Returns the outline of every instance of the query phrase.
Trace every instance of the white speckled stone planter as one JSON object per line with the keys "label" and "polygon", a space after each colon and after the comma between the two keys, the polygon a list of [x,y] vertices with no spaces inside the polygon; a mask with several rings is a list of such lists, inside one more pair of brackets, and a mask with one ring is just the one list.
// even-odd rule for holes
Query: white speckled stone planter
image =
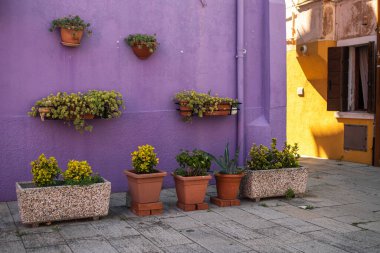
{"label": "white speckled stone planter", "polygon": [[93,218],[95,219],[108,214],[111,190],[111,183],[105,179],[104,182],[85,186],[67,186],[33,187],[33,182],[22,182],[16,183],[16,190],[21,223],[37,225],[40,223],[48,223],[55,221],[94,217]]}
{"label": "white speckled stone planter", "polygon": [[301,195],[305,193],[306,189],[307,182],[308,176],[308,170],[304,166],[299,168],[290,168],[267,170],[247,170],[246,174],[243,178],[241,183],[240,194],[243,197],[254,199],[258,201],[262,198],[284,196],[286,191],[290,188],[293,190],[296,195]]}

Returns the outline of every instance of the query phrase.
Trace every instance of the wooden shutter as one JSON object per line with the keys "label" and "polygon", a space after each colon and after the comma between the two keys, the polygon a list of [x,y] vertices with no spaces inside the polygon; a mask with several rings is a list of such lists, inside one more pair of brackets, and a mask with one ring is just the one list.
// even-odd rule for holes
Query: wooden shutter
{"label": "wooden shutter", "polygon": [[368,43],[368,90],[368,99],[367,110],[370,114],[375,112],[375,87],[376,81],[375,72],[376,74],[375,67],[375,61],[376,63],[375,54],[375,43],[373,42],[369,42],[371,43]]}
{"label": "wooden shutter", "polygon": [[349,55],[348,51],[348,47],[329,47],[328,50],[328,74],[327,97],[327,111],[347,111],[348,89],[348,59]]}

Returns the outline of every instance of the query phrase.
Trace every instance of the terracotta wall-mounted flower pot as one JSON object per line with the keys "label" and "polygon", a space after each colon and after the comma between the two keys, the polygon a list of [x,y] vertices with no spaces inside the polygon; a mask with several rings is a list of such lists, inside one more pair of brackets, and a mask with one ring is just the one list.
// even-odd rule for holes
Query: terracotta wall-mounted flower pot
{"label": "terracotta wall-mounted flower pot", "polygon": [[233,200],[237,198],[239,192],[240,184],[241,180],[244,175],[243,173],[241,174],[232,174],[234,175],[228,174],[223,174],[217,173],[216,175],[215,173],[217,191],[217,195],[219,199],[226,200]]}
{"label": "terracotta wall-mounted flower pot", "polygon": [[229,104],[220,104],[216,107],[218,107],[218,109],[213,111],[208,111],[204,112],[204,115],[207,116],[226,116],[231,114],[231,105]]}
{"label": "terracotta wall-mounted flower pot", "polygon": [[207,189],[208,183],[211,178],[211,175],[204,176],[184,177],[177,175],[172,174],[175,180],[175,184],[178,201],[179,202],[186,205],[203,203]]}
{"label": "terracotta wall-mounted flower pot", "polygon": [[134,53],[139,59],[144,60],[148,58],[152,55],[154,51],[153,51],[145,45],[135,45],[131,47]]}
{"label": "terracotta wall-mounted flower pot", "polygon": [[128,181],[129,192],[131,196],[133,202],[140,203],[150,203],[159,202],[160,194],[163,182],[163,178],[168,174],[165,172],[159,171],[155,173],[145,174],[138,174],[134,173],[134,170],[125,170],[124,173],[126,174]]}
{"label": "terracotta wall-mounted flower pot", "polygon": [[74,47],[79,46],[83,35],[83,30],[74,30],[63,28],[61,28],[61,38],[62,42],[61,43],[66,46]]}
{"label": "terracotta wall-mounted flower pot", "polygon": [[186,101],[180,101],[179,104],[180,115],[186,117],[188,117],[192,115],[192,107],[191,109],[188,105],[187,107],[188,102]]}

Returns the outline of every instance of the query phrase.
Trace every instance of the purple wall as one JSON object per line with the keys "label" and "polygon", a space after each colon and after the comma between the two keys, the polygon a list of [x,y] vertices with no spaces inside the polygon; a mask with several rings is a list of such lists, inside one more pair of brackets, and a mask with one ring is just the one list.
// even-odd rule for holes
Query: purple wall
{"label": "purple wall", "polygon": [[[232,0],[206,0],[208,6],[204,8],[199,0],[162,0],[158,1],[140,0],[117,1],[91,0],[17,0],[1,0],[0,5],[0,57],[1,113],[0,130],[1,134],[0,155],[0,201],[15,199],[15,181],[31,180],[29,161],[37,158],[40,153],[56,157],[63,169],[69,159],[87,160],[95,170],[111,181],[113,192],[124,191],[128,188],[122,170],[131,168],[130,153],[139,145],[148,143],[155,146],[160,160],[159,169],[170,171],[176,168],[175,156],[181,148],[200,148],[216,154],[221,154],[227,141],[236,146],[237,117],[195,119],[191,125],[182,122],[172,101],[173,94],[184,89],[193,89],[206,92],[210,89],[222,96],[236,97],[236,2]],[[268,144],[271,136],[285,140],[285,7],[282,1],[246,0],[245,26],[247,50],[245,72],[245,107],[247,152],[252,142]],[[90,89],[113,89],[121,92],[126,100],[126,111],[120,119],[107,121],[93,120],[94,132],[81,134],[57,121],[42,121],[27,116],[27,112],[37,99],[59,91],[75,92]],[[69,14],[78,14],[92,25],[93,36],[83,38],[80,48],[69,48],[61,46],[59,32],[50,33],[48,29],[51,20]],[[154,55],[146,61],[138,60],[123,40],[129,33],[156,33],[161,46]],[[169,175],[165,180],[165,187],[173,186],[173,180]]]}

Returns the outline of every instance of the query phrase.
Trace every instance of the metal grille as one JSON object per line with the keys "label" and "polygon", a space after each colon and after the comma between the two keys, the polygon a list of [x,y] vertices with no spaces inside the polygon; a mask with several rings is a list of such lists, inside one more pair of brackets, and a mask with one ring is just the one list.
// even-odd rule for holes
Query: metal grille
{"label": "metal grille", "polygon": [[344,150],[352,150],[363,151],[367,151],[367,126],[365,125],[351,125],[345,124],[344,127]]}

